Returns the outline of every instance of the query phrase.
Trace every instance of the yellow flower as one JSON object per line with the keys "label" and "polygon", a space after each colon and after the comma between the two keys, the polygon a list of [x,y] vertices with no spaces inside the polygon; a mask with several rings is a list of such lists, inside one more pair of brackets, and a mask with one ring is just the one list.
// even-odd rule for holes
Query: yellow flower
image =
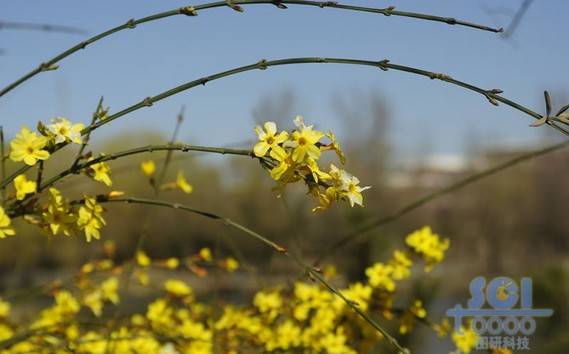
{"label": "yellow flower", "polygon": [[83,304],[91,310],[96,317],[100,317],[102,313],[103,307],[104,306],[102,296],[101,298],[101,293],[97,288],[97,290],[87,293],[83,298]]}
{"label": "yellow flower", "polygon": [[302,330],[290,320],[286,320],[286,321],[278,326],[274,332],[266,342],[265,347],[269,352],[276,351],[280,349],[286,352],[293,347],[300,345],[301,335]]}
{"label": "yellow flower", "polygon": [[412,261],[407,254],[399,250],[395,250],[393,259],[389,263],[393,268],[393,272],[392,276],[394,280],[401,280],[409,277],[411,273],[409,268],[413,265]]}
{"label": "yellow flower", "polygon": [[36,182],[28,180],[25,175],[18,175],[14,180],[14,186],[16,190],[16,196],[17,200],[22,200],[25,198],[26,194],[34,193],[36,190]]}
{"label": "yellow flower", "polygon": [[239,262],[233,258],[232,257],[228,257],[224,262],[225,269],[230,272],[232,272],[236,271],[239,267]]}
{"label": "yellow flower", "polygon": [[442,261],[444,257],[444,253],[449,247],[450,241],[447,239],[440,240],[439,235],[433,233],[430,227],[426,226],[412,233],[406,237],[406,244],[418,254],[424,258],[426,262],[425,271],[430,271],[434,265]]}
{"label": "yellow flower", "polygon": [[258,308],[261,313],[266,313],[271,321],[277,316],[280,309],[282,305],[282,299],[279,291],[261,291],[256,294],[253,301],[254,305]]}
{"label": "yellow flower", "polygon": [[6,237],[6,236],[10,236],[15,235],[15,231],[11,226],[10,228],[11,222],[11,221],[7,214],[6,214],[4,209],[0,206],[0,239],[2,239]]}
{"label": "yellow flower", "polygon": [[392,278],[393,268],[391,265],[386,265],[381,263],[377,263],[372,266],[366,269],[365,273],[368,276],[370,285],[376,288],[381,288],[391,292],[395,290],[395,283]]}
{"label": "yellow flower", "polygon": [[372,288],[358,282],[353,284],[347,289],[341,291],[342,294],[348,299],[356,304],[361,310],[366,311],[372,294]]}
{"label": "yellow flower", "polygon": [[284,182],[290,182],[294,180],[294,172],[293,165],[294,167],[294,162],[292,158],[292,153],[283,152],[283,154],[277,153],[271,153],[271,156],[278,162],[277,166],[271,169],[270,173],[271,177],[275,180],[281,180]]}
{"label": "yellow flower", "polygon": [[320,206],[314,209],[314,211],[321,210],[328,208],[334,200],[347,199],[352,208],[355,205],[363,206],[363,195],[360,193],[370,188],[369,186],[363,187],[359,187],[359,179],[342,169],[337,168],[334,164],[330,164],[330,171],[326,174],[322,175],[323,179],[332,185],[326,189],[324,193],[317,191],[317,194],[319,198]]}
{"label": "yellow flower", "polygon": [[152,160],[148,160],[141,163],[140,167],[143,174],[148,177],[152,177],[154,175],[156,168],[155,162]]}
{"label": "yellow flower", "polygon": [[282,156],[285,153],[283,148],[279,145],[285,142],[288,138],[288,133],[284,131],[278,134],[277,133],[277,128],[276,123],[272,122],[264,122],[264,131],[260,126],[256,126],[254,129],[258,136],[259,142],[255,145],[253,150],[255,155],[258,157],[263,157],[270,150]]}
{"label": "yellow flower", "polygon": [[184,297],[192,295],[192,290],[187,284],[182,281],[178,280],[171,279],[166,281],[165,280],[164,286],[165,290],[169,293],[175,296],[180,297]]}
{"label": "yellow flower", "polygon": [[0,318],[5,318],[9,316],[10,311],[11,307],[10,303],[9,303],[5,301],[0,298]]}
{"label": "yellow flower", "polygon": [[138,250],[136,254],[136,260],[138,265],[145,267],[149,266],[151,263],[151,259],[147,256],[145,252],[141,250]]}
{"label": "yellow flower", "polygon": [[165,263],[165,266],[169,269],[176,269],[179,265],[179,260],[176,258],[168,258]]}
{"label": "yellow flower", "polygon": [[292,155],[292,159],[296,162],[303,162],[307,156],[315,160],[319,159],[321,153],[320,148],[316,145],[324,135],[322,132],[313,130],[313,126],[305,126],[302,116],[297,116],[295,119],[295,125],[301,130],[295,130],[292,135],[292,141],[287,142],[287,146],[294,148]]}
{"label": "yellow flower", "polygon": [[213,259],[211,251],[209,248],[203,248],[199,250],[199,255],[202,260],[208,262],[212,260]]}
{"label": "yellow flower", "polygon": [[460,331],[452,333],[452,339],[456,346],[460,351],[461,353],[468,354],[474,349],[477,344],[479,338],[477,333],[471,328],[467,329],[461,326]]}
{"label": "yellow flower", "polygon": [[329,175],[333,178],[339,192],[341,196],[347,198],[352,208],[356,204],[363,207],[363,197],[361,192],[366,190],[372,187],[367,186],[365,187],[360,187],[359,184],[360,182],[358,178],[341,169],[338,169],[335,165],[331,164],[330,171]]}
{"label": "yellow flower", "polygon": [[177,175],[176,184],[176,186],[182,190],[184,192],[188,194],[192,193],[193,189],[193,188],[187,181],[182,171],[179,171]]}
{"label": "yellow flower", "polygon": [[43,220],[49,225],[49,230],[53,235],[57,235],[61,231],[64,235],[69,236],[71,233],[73,225],[76,220],[76,216],[72,213],[68,202],[56,188],[49,188],[49,200],[47,210],[42,213]]}
{"label": "yellow flower", "polygon": [[102,206],[98,204],[95,198],[86,196],[85,199],[84,205],[80,207],[79,212],[79,216],[77,220],[77,226],[85,232],[87,242],[90,242],[92,238],[99,239],[100,237],[100,230],[106,223],[102,216],[103,210]]}
{"label": "yellow flower", "polygon": [[43,150],[47,144],[48,139],[42,136],[38,136],[35,132],[31,132],[27,127],[23,127],[21,130],[11,142],[11,148],[10,159],[17,162],[22,161],[28,165],[32,166],[35,165],[38,160],[45,160],[50,156],[49,151]]}
{"label": "yellow flower", "polygon": [[82,144],[81,132],[84,128],[84,125],[81,123],[73,124],[68,120],[61,117],[56,118],[52,119],[52,124],[47,126],[47,130],[54,140],[55,143],[58,144],[66,142],[72,142],[76,144]]}
{"label": "yellow flower", "polygon": [[[108,186],[112,186],[112,181],[110,177],[111,170],[109,166],[104,162],[101,162],[90,165],[87,171],[92,177],[95,180],[103,183]],[[91,161],[95,158],[91,158],[87,161]]]}
{"label": "yellow flower", "polygon": [[55,300],[56,312],[62,316],[66,316],[73,315],[79,312],[80,308],[80,305],[70,292],[66,291],[58,291],[55,295]]}

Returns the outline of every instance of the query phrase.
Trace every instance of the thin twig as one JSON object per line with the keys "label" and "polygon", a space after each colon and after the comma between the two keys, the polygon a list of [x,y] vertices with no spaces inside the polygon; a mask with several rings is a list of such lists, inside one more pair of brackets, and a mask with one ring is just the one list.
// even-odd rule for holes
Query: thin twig
{"label": "thin twig", "polygon": [[[69,56],[106,37],[118,32],[129,29],[133,29],[141,24],[179,15],[195,16],[200,12],[204,10],[227,6],[225,0],[201,5],[184,7],[150,15],[137,20],[131,19],[123,24],[105,31],[79,43],[48,60],[40,64],[39,66],[7,86],[0,91],[0,97],[11,91],[23,83],[40,73],[45,71],[57,69],[57,63]],[[322,8],[334,8],[351,11],[381,14],[387,16],[398,16],[445,23],[453,25],[460,25],[482,30],[499,33],[502,29],[497,29],[464,21],[448,17],[443,17],[411,12],[407,12],[397,11],[390,7],[382,9],[349,5],[345,5],[330,1],[278,0],[242,0],[244,1],[235,0],[233,4],[240,5],[269,4],[273,5],[280,4],[300,5],[317,7]]]}
{"label": "thin twig", "polygon": [[[384,71],[391,70],[405,72],[433,79],[437,79],[480,94],[486,98],[492,104],[497,106],[499,101],[538,120],[542,118],[540,114],[499,94],[503,91],[496,89],[487,90],[465,82],[454,79],[447,75],[407,66],[390,63],[389,60],[376,61],[340,58],[310,57],[308,58],[292,58],[268,61],[263,59],[256,63],[235,68],[191,81],[151,97],[146,98],[135,104],[109,116],[105,119],[85,128],[81,133],[84,135],[119,118],[143,108],[151,106],[155,103],[169,97],[212,81],[253,70],[264,70],[270,67],[275,67],[287,65],[308,64],[341,64],[376,67]],[[18,175],[28,170],[31,166],[24,166],[0,183],[0,188],[6,186]],[[569,132],[550,119],[547,124],[569,137]],[[51,152],[58,151],[69,143],[62,143],[53,148]]]}
{"label": "thin twig", "polygon": [[30,23],[26,22],[20,22],[0,21],[0,30],[6,29],[13,30],[28,30],[35,31],[52,32],[56,32],[72,34],[85,34],[88,33],[84,30],[79,28],[68,26],[49,24]]}
{"label": "thin twig", "polygon": [[397,349],[398,353],[406,354],[410,352],[403,347],[373,319],[363,312],[360,308],[347,298],[337,289],[322,277],[319,270],[303,261],[285,248],[254,231],[238,223],[226,218],[213,213],[203,211],[178,203],[171,203],[159,200],[155,200],[138,198],[120,198],[116,199],[100,198],[98,202],[105,203],[116,203],[139,204],[156,206],[180,210],[192,213],[218,221],[228,226],[235,228],[256,239],[278,253],[282,254],[297,263],[311,278],[315,279],[319,282],[333,294],[337,296],[347,304],[353,311],[385,337],[392,346]]}
{"label": "thin twig", "polygon": [[37,195],[40,193],[39,185],[40,187],[41,185],[43,176],[44,166],[44,162],[45,161],[41,160],[38,162],[38,166],[36,180],[36,190],[34,194]]}
{"label": "thin twig", "polygon": [[512,20],[505,30],[502,34],[503,38],[507,38],[511,37],[514,32],[517,28],[521,22],[522,19],[529,8],[533,0],[523,0],[522,4],[512,19]]}
{"label": "thin twig", "polygon": [[518,156],[505,162],[480,172],[467,177],[459,181],[420,198],[407,205],[390,215],[381,217],[362,226],[345,235],[335,242],[324,252],[319,257],[314,263],[315,266],[319,265],[326,259],[345,247],[349,244],[365,236],[367,232],[385,225],[398,219],[404,215],[421,207],[438,198],[460,189],[484,178],[507,169],[515,165],[529,160],[569,146],[569,140],[564,142],[549,146],[545,148]]}
{"label": "thin twig", "polygon": [[[160,188],[163,183],[168,167],[171,161],[172,155],[174,150],[168,150],[163,165],[159,178],[155,186],[156,195]],[[174,145],[177,139],[182,122],[183,124],[184,116],[185,106],[182,106],[176,120],[176,125],[170,141],[168,145]]]}

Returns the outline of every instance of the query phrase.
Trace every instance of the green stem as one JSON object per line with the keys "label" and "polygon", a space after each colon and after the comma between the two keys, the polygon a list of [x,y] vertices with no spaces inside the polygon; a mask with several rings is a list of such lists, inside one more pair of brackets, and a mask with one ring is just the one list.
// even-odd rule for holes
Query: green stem
{"label": "green stem", "polygon": [[[25,82],[42,72],[57,69],[56,64],[71,55],[104,38],[121,31],[129,29],[134,29],[138,25],[178,15],[186,15],[195,16],[200,11],[227,6],[227,2],[223,1],[219,1],[200,5],[184,7],[154,14],[145,17],[137,20],[133,19],[128,20],[126,23],[110,29],[81,42],[44,62],[34,69],[7,86],[0,91],[0,98]],[[451,18],[411,12],[396,11],[391,7],[383,9],[340,4],[336,2],[326,1],[280,0],[236,0],[232,2],[237,5],[244,5],[267,4],[277,5],[279,4],[300,5],[324,8],[334,8],[351,11],[381,14],[387,16],[398,16],[445,23],[453,25],[460,25],[482,30],[494,32],[502,32],[502,30]]]}
{"label": "green stem", "polygon": [[315,279],[334,295],[337,296],[360,317],[385,337],[392,346],[397,349],[398,353],[406,354],[410,352],[401,346],[397,341],[374,320],[370,317],[351,301],[344,296],[340,291],[322,277],[319,270],[309,265],[283,247],[254,231],[242,225],[227,218],[212,213],[199,210],[177,203],[172,203],[156,200],[137,198],[120,198],[116,199],[103,199],[98,201],[102,203],[116,203],[139,204],[163,207],[185,211],[218,221],[226,225],[234,228],[256,239],[278,253],[282,254],[297,263],[311,278]]}
{"label": "green stem", "polygon": [[467,177],[455,183],[427,195],[407,205],[390,215],[379,218],[369,222],[347,234],[331,245],[314,263],[315,266],[320,264],[326,259],[345,247],[350,243],[355,241],[360,238],[368,232],[379,227],[383,226],[396,220],[404,215],[421,207],[438,198],[460,189],[479,180],[507,169],[515,165],[560,149],[569,146],[569,140],[561,143],[549,146],[545,148],[518,156],[505,162],[480,172]]}

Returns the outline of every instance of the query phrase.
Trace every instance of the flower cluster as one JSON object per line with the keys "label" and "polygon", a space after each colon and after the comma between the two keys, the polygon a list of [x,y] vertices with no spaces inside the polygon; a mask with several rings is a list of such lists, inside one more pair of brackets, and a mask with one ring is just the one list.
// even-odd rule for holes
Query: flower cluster
{"label": "flower cluster", "polygon": [[[429,250],[433,247],[431,238],[423,238],[417,241],[415,236],[424,230],[430,230],[429,226],[423,228],[410,234],[406,237],[406,243],[414,245],[418,247],[410,247],[407,251],[399,250],[395,250],[391,259],[385,263],[381,262],[376,263],[366,269],[365,273],[368,279],[368,283],[376,297],[382,301],[376,305],[382,313],[385,318],[392,318],[394,315],[393,302],[394,294],[397,288],[397,283],[410,277],[413,264],[413,258],[420,258],[426,263],[425,271],[430,271],[434,265],[431,252],[424,250]],[[400,333],[406,333],[413,328],[415,320],[425,318],[426,312],[420,300],[416,300],[408,310],[402,312],[400,328]],[[448,247],[448,240],[445,240],[446,244],[446,248],[442,249],[439,248],[438,263],[444,258],[444,252]]]}
{"label": "flower cluster", "polygon": [[[359,179],[331,163],[329,171],[323,171],[318,164],[323,151],[335,151],[341,163],[345,164],[345,157],[333,133],[324,133],[315,129],[312,125],[306,125],[302,117],[298,115],[294,120],[296,129],[289,133],[285,131],[278,132],[275,122],[266,122],[262,127],[258,126],[254,128],[259,140],[254,146],[253,151],[254,155],[262,160],[263,164],[270,172],[271,177],[277,181],[279,190],[283,191],[287,184],[303,181],[308,187],[310,193],[318,199],[319,204],[313,211],[326,210],[334,202],[346,199],[352,207],[356,205],[363,206],[363,198],[361,192],[369,188],[359,186]],[[328,142],[324,143],[323,138],[327,138]]]}
{"label": "flower cluster", "polygon": [[448,239],[441,240],[439,236],[433,233],[430,227],[426,226],[421,229],[414,232],[406,238],[406,244],[416,252],[422,255],[426,261],[426,271],[429,271],[436,264],[442,261],[444,257],[444,253],[448,248],[450,243]]}
{"label": "flower cluster", "polygon": [[45,126],[40,123],[38,127],[40,135],[26,127],[23,127],[10,144],[11,148],[10,159],[17,162],[22,161],[26,164],[31,166],[35,165],[38,161],[48,159],[50,155],[49,149],[52,145],[71,142],[77,144],[82,144],[82,139],[81,132],[84,128],[84,125],[80,123],[74,124],[62,117],[52,118],[52,124]]}
{"label": "flower cluster", "polygon": [[[282,352],[348,354],[374,351],[383,339],[355,315],[344,301],[324,287],[310,282],[298,281],[291,287],[268,288],[259,290],[248,305],[224,305],[220,309],[210,302],[200,302],[200,295],[191,285],[191,275],[202,277],[208,275],[208,270],[234,272],[239,263],[232,258],[217,259],[209,248],[204,248],[185,258],[153,259],[144,252],[139,250],[134,260],[121,264],[114,263],[114,244],[105,241],[104,247],[107,258],[85,264],[75,278],[74,285],[62,289],[60,282],[45,289],[54,297],[53,305],[41,311],[32,323],[17,325],[9,321],[10,304],[0,300],[0,344],[7,343],[4,353],[44,352],[117,353],[141,352],[148,353],[187,353],[208,354],[217,351],[225,353],[257,352],[278,353]],[[451,331],[447,321],[438,324],[426,319],[427,312],[421,300],[413,299],[408,306],[397,307],[393,298],[397,282],[410,278],[414,258],[425,259],[425,254],[410,250],[396,250],[391,260],[373,265],[366,270],[367,281],[353,283],[338,291],[349,301],[370,316],[382,316],[387,319],[398,321],[401,334],[408,334],[418,322],[430,326],[440,334],[446,335]],[[122,294],[128,283],[119,279],[141,271],[147,275],[145,281],[131,284],[158,293],[158,297],[148,303],[146,308],[118,321],[113,325],[103,324],[98,328],[96,320],[112,309],[106,306],[119,306],[126,294]],[[473,337],[467,328],[451,335],[460,353],[468,353],[472,348]],[[176,271],[177,277],[168,277],[164,280],[164,271]],[[127,265],[135,266],[135,272],[129,274]],[[190,274],[182,273],[181,264]],[[84,307],[88,312],[79,316]],[[90,313],[93,318],[84,317]],[[27,336],[19,336],[23,331]],[[322,274],[333,274],[327,271]]]}

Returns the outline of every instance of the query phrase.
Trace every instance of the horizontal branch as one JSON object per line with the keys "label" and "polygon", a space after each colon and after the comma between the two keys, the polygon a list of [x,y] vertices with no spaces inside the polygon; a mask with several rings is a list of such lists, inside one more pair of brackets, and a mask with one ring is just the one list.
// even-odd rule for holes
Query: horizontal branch
{"label": "horizontal branch", "polygon": [[348,244],[356,241],[361,238],[368,232],[375,229],[390,223],[411,212],[429,203],[438,198],[460,189],[484,178],[495,174],[518,164],[569,146],[569,140],[564,142],[549,146],[543,149],[521,155],[485,170],[467,177],[459,181],[420,198],[390,215],[382,217],[369,222],[347,234],[334,243],[324,252],[319,257],[314,264],[317,265],[333,255],[340,250],[345,248]]}
{"label": "horizontal branch", "polygon": [[255,156],[251,150],[242,149],[224,148],[202,146],[183,144],[168,144],[164,145],[149,145],[131,149],[115,153],[102,155],[84,163],[79,163],[65,170],[46,181],[46,182],[38,187],[38,193],[44,190],[69,175],[74,174],[97,163],[114,160],[124,157],[144,153],[151,153],[157,151],[178,151],[187,152],[191,151],[198,152],[205,152],[219,154],[224,154],[246,156],[254,158]]}
{"label": "horizontal branch", "polygon": [[0,21],[0,30],[8,29],[11,30],[28,30],[35,31],[52,32],[56,32],[72,34],[86,34],[85,30],[79,28],[54,24],[42,23],[15,22],[4,21]]}
{"label": "horizontal branch", "polygon": [[[170,17],[180,15],[196,16],[201,11],[215,8],[228,6],[227,1],[220,1],[194,6],[188,6],[154,14],[136,20],[132,18],[125,23],[105,31],[77,44],[48,60],[42,63],[37,67],[4,88],[0,92],[0,97],[3,96],[31,78],[42,72],[57,69],[56,64],[62,60],[94,43],[120,31],[136,28],[138,25],[159,20]],[[334,1],[277,0],[233,0],[232,3],[236,5],[244,5],[267,4],[274,5],[280,8],[286,8],[285,4],[290,5],[300,5],[324,8],[333,8],[351,11],[381,14],[387,16],[398,16],[445,23],[452,25],[460,25],[482,30],[493,32],[502,32],[502,29],[493,28],[464,21],[449,17],[444,17],[412,12],[396,11],[393,7],[383,8],[375,8],[340,4]]]}
{"label": "horizontal branch", "polygon": [[[252,64],[238,67],[194,80],[178,86],[154,96],[148,97],[143,100],[107,117],[107,118],[85,128],[81,133],[84,135],[119,118],[143,108],[148,107],[166,98],[216,80],[254,70],[265,70],[270,67],[277,67],[287,65],[310,64],[339,64],[374,67],[385,71],[392,70],[404,72],[446,82],[482,95],[491,103],[496,105],[500,102],[524,113],[537,120],[543,118],[540,114],[499,94],[503,91],[496,89],[484,89],[468,83],[454,79],[448,75],[392,63],[388,59],[377,61],[342,58],[310,57],[291,58],[268,61],[264,59]],[[17,176],[27,171],[30,166],[24,166],[0,183],[0,188],[4,188],[8,184]],[[547,124],[569,137],[569,132],[562,127],[558,126],[556,122],[548,120]],[[68,144],[63,143],[56,146],[52,151],[57,151]]]}

